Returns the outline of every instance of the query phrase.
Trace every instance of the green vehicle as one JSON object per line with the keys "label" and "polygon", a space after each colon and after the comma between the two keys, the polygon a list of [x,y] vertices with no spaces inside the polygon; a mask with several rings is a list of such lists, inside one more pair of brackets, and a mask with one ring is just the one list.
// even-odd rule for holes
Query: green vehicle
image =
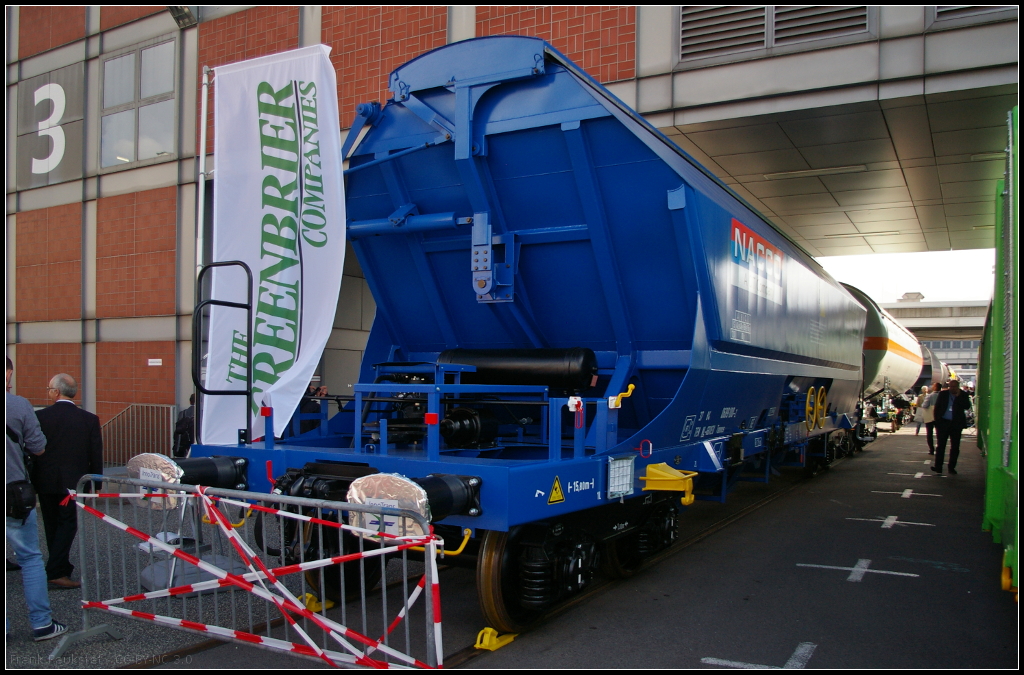
{"label": "green vehicle", "polygon": [[1005,179],[997,182],[995,235],[996,255],[995,288],[984,332],[978,378],[978,446],[987,454],[987,479],[983,530],[992,532],[993,540],[1004,547],[1002,587],[1016,595],[1019,582],[1018,515],[1018,343],[1017,326],[1018,314],[1017,297],[1018,283],[1017,250],[1019,246],[1018,203],[1018,107],[1014,107],[1007,115],[1008,137]]}

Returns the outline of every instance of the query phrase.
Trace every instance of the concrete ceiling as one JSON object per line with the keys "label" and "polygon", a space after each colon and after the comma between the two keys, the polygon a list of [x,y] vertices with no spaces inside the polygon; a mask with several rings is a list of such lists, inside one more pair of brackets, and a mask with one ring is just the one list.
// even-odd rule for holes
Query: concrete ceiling
{"label": "concrete ceiling", "polygon": [[687,125],[660,129],[814,256],[993,248],[996,181],[1003,177],[1005,162],[1000,156],[1007,144],[1006,112],[1017,103],[1017,85],[1003,86],[870,102]]}

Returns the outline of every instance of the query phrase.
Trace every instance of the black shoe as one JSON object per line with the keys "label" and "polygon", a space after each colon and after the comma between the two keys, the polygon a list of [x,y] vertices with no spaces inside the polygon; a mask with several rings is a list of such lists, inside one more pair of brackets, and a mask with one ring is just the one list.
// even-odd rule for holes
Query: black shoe
{"label": "black shoe", "polygon": [[943,472],[941,468],[938,468],[934,466],[932,466],[930,467],[932,471],[937,473],[942,474]]}
{"label": "black shoe", "polygon": [[948,471],[949,473],[955,475],[958,473],[954,468],[950,467],[949,466]]}
{"label": "black shoe", "polygon": [[934,451],[929,451],[928,455],[933,455],[935,454]]}
{"label": "black shoe", "polygon": [[33,641],[42,641],[54,638],[67,632],[68,628],[67,626],[56,621],[51,621],[50,625],[37,629],[33,629]]}
{"label": "black shoe", "polygon": [[22,569],[22,567],[9,559],[6,559],[6,572],[18,571]]}

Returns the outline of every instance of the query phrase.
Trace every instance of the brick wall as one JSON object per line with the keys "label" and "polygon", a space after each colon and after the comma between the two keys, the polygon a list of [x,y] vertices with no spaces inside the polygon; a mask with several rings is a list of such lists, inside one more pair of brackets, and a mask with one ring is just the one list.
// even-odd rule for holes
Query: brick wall
{"label": "brick wall", "polygon": [[15,357],[11,359],[15,368],[17,387],[13,393],[25,397],[35,406],[51,405],[46,390],[50,380],[55,374],[66,373],[75,378],[79,385],[78,395],[74,399],[76,403],[81,403],[82,384],[81,351],[81,344],[18,344]]}
{"label": "brick wall", "polygon": [[[96,411],[102,424],[132,404],[174,404],[175,378],[175,349],[173,341],[156,341],[152,342],[101,342],[96,344]],[[162,366],[148,366],[149,359],[162,359]],[[19,345],[19,356],[23,348]]]}
{"label": "brick wall", "polygon": [[85,37],[85,6],[20,6],[19,22],[18,57],[23,59],[63,45]]}
{"label": "brick wall", "polygon": [[387,90],[388,78],[391,71],[416,56],[445,44],[447,39],[447,8],[442,6],[414,6],[404,7],[372,6],[324,6],[322,12],[322,42],[332,47],[331,60],[337,70],[340,121],[343,129],[351,125],[357,104],[375,100],[382,103],[391,97]]}
{"label": "brick wall", "polygon": [[600,82],[605,83],[635,77],[636,10],[634,6],[612,7],[590,6],[506,6],[477,6],[477,37],[510,34],[538,37],[546,40]]}
{"label": "brick wall", "polygon": [[100,28],[104,31],[117,26],[122,25],[141,18],[164,11],[168,11],[166,6],[102,6],[100,16]]}
{"label": "brick wall", "polygon": [[96,318],[167,315],[175,313],[175,264],[177,192],[175,186],[99,199],[97,203],[96,290]]}
{"label": "brick wall", "polygon": [[81,203],[17,213],[16,260],[16,319],[21,322],[32,321],[72,320],[81,318]]}
{"label": "brick wall", "polygon": [[[197,102],[197,150],[199,142],[202,74],[202,66],[213,68],[222,65],[298,48],[299,7],[257,7],[199,24],[199,36],[198,59],[199,70],[197,84],[199,95]],[[207,142],[207,152],[213,152],[213,88],[211,85],[209,96],[209,118]]]}

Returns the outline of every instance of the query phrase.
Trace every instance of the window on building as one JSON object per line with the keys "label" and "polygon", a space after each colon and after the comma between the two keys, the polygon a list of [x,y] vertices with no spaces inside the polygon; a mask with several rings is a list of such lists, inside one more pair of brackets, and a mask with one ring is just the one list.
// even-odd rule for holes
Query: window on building
{"label": "window on building", "polygon": [[102,67],[102,111],[100,153],[100,169],[132,165],[138,163],[172,159],[175,155],[176,79],[176,41],[163,38],[104,59]]}

